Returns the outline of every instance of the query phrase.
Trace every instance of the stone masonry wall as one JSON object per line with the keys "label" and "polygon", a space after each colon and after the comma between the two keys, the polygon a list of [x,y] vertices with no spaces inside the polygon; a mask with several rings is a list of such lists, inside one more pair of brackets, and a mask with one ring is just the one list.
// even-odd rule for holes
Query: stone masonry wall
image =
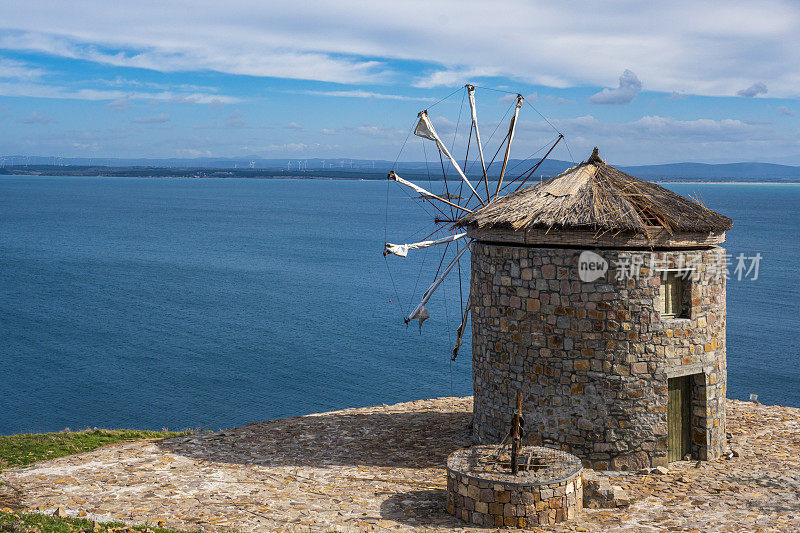
{"label": "stone masonry wall", "polygon": [[[511,402],[518,390],[524,394],[526,425],[531,444],[554,446],[573,453],[594,469],[633,469],[667,464],[667,378],[692,374],[692,456],[701,459],[717,458],[725,446],[726,339],[725,335],[726,311],[723,250],[718,247],[703,250],[656,252],[594,250],[610,263],[605,277],[589,283],[578,279],[578,259],[582,249],[503,246],[475,241],[472,248],[472,326],[474,406],[474,434],[479,442],[500,442],[508,430],[512,412]],[[685,316],[662,320],[659,310],[661,270],[683,266],[683,258],[688,258],[692,278],[686,291]],[[630,264],[638,265],[638,277],[620,278],[617,267]]]}
{"label": "stone masonry wall", "polygon": [[583,510],[583,495],[582,478],[580,472],[568,479],[546,484],[527,485],[523,484],[509,484],[486,481],[461,475],[448,468],[447,478],[446,508],[448,513],[466,522],[488,527],[502,527],[529,528],[550,525],[573,519]]}

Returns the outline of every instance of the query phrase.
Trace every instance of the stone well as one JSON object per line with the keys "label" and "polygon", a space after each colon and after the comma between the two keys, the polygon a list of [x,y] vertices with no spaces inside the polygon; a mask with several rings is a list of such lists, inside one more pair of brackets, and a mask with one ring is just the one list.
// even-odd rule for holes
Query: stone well
{"label": "stone well", "polygon": [[580,459],[568,453],[548,448],[533,446],[523,447],[520,454],[520,464],[533,466],[515,475],[494,460],[498,455],[499,445],[484,445],[458,450],[449,456],[447,462],[447,512],[462,520],[479,526],[498,527],[528,527],[549,525],[572,519],[583,509],[582,465]]}

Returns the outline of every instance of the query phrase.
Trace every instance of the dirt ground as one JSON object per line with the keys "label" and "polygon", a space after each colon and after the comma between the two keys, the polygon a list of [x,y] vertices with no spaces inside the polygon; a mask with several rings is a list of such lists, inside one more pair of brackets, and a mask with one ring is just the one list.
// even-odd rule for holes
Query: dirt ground
{"label": "dirt ground", "polygon": [[[440,398],[386,406],[346,410],[264,422],[230,430],[168,439],[117,444],[79,455],[60,458],[0,474],[0,500],[48,513],[60,506],[69,514],[194,530],[281,531],[477,531],[445,513],[445,459],[453,450],[470,445],[471,398]],[[728,432],[732,434],[731,446],[740,457],[708,462],[684,461],[671,464],[668,475],[613,474],[612,484],[624,486],[633,502],[629,508],[610,510],[585,510],[577,520],[558,526],[552,531],[800,531],[800,409],[728,400]]]}

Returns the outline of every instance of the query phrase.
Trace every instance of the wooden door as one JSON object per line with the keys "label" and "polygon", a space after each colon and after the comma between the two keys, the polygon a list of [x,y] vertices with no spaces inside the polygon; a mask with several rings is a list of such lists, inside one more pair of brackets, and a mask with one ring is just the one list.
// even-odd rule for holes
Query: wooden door
{"label": "wooden door", "polygon": [[668,407],[667,411],[668,433],[668,461],[682,460],[685,454],[690,453],[691,432],[690,417],[691,389],[691,376],[685,376],[668,380]]}

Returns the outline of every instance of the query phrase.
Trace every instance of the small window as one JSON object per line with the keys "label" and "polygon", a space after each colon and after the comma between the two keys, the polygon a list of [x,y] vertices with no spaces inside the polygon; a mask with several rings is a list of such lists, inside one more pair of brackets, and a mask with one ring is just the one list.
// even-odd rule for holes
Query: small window
{"label": "small window", "polygon": [[663,272],[661,280],[661,318],[676,318],[682,316],[683,312],[683,279],[678,276],[676,272]]}

